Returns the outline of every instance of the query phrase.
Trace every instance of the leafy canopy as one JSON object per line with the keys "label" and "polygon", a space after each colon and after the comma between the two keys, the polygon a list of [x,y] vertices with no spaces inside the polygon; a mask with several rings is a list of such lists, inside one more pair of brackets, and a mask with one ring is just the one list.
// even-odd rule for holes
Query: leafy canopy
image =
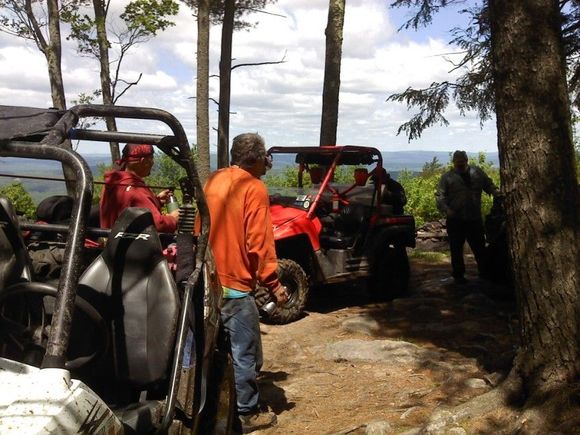
{"label": "leafy canopy", "polygon": [[0,187],[0,196],[8,198],[18,213],[32,219],[35,217],[36,210],[36,206],[30,195],[20,182],[14,182]]}
{"label": "leafy canopy", "polygon": [[[420,89],[408,88],[403,92],[390,95],[387,100],[405,103],[409,109],[418,110],[410,119],[398,128],[398,134],[403,133],[411,140],[419,138],[424,130],[434,125],[448,125],[449,123],[444,114],[450,102],[454,102],[463,116],[468,110],[477,112],[482,123],[490,119],[495,110],[495,99],[491,66],[489,13],[487,0],[483,0],[481,4],[462,9],[458,12],[468,15],[468,24],[466,28],[455,27],[450,30],[452,37],[450,45],[460,48],[461,58],[457,61],[450,60],[450,72],[461,73],[456,81],[433,82],[430,86]],[[580,0],[560,0],[561,22],[567,59],[569,91],[572,103],[576,109],[580,108]],[[434,15],[443,7],[466,4],[465,0],[396,0],[391,3],[390,7],[407,7],[413,9],[413,16],[400,28],[413,29],[430,24]]]}

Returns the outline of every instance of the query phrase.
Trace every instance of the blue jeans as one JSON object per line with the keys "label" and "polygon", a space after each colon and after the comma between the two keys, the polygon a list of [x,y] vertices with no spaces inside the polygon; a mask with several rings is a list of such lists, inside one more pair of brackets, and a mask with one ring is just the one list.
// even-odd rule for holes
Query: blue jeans
{"label": "blue jeans", "polygon": [[262,365],[263,360],[258,311],[253,296],[249,295],[245,297],[232,299],[224,299],[221,316],[225,332],[230,342],[233,361],[238,413],[243,414],[251,413],[258,410],[259,391],[256,376]]}

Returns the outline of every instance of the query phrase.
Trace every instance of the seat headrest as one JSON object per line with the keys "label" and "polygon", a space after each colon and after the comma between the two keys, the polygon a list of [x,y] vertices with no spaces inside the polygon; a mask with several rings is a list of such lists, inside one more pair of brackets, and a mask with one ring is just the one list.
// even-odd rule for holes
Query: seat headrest
{"label": "seat headrest", "polygon": [[42,200],[38,205],[36,211],[37,220],[38,219],[47,223],[54,224],[62,223],[68,221],[71,217],[74,201],[72,197],[65,195],[53,195],[55,196],[50,196]]}
{"label": "seat headrest", "polygon": [[129,207],[124,210],[118,218],[111,230],[107,244],[102,254],[103,259],[110,266],[119,262],[119,261],[130,262],[133,269],[137,269],[145,271],[151,270],[151,267],[163,259],[162,248],[152,215],[149,209],[143,208]]}

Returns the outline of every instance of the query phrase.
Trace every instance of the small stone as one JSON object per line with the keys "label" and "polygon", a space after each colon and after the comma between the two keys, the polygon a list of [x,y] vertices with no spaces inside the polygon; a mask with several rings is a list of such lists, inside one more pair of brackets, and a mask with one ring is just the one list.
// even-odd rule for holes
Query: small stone
{"label": "small stone", "polygon": [[487,388],[489,386],[488,385],[484,379],[474,378],[470,378],[465,381],[465,385],[470,388],[477,389],[483,388]]}

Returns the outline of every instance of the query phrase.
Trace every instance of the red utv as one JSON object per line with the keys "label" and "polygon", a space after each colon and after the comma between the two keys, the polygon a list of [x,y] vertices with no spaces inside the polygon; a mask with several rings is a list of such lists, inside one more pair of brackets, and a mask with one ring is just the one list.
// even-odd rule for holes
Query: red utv
{"label": "red utv", "polygon": [[[292,164],[297,166],[297,187],[270,188],[271,215],[279,264],[280,281],[288,288],[289,300],[285,306],[276,308],[268,317],[268,322],[282,324],[296,320],[301,316],[310,288],[316,285],[343,282],[368,277],[370,293],[377,299],[391,298],[403,294],[407,288],[409,277],[409,266],[406,247],[415,247],[415,222],[413,216],[403,214],[401,208],[387,200],[391,193],[386,191],[382,158],[381,154],[376,148],[360,146],[317,146],[313,147],[274,147],[267,150],[276,167]],[[265,289],[258,289],[255,296],[259,308],[265,303],[268,296]],[[337,174],[348,174],[351,181],[341,184],[334,181]],[[346,165],[351,170],[339,168]]]}

